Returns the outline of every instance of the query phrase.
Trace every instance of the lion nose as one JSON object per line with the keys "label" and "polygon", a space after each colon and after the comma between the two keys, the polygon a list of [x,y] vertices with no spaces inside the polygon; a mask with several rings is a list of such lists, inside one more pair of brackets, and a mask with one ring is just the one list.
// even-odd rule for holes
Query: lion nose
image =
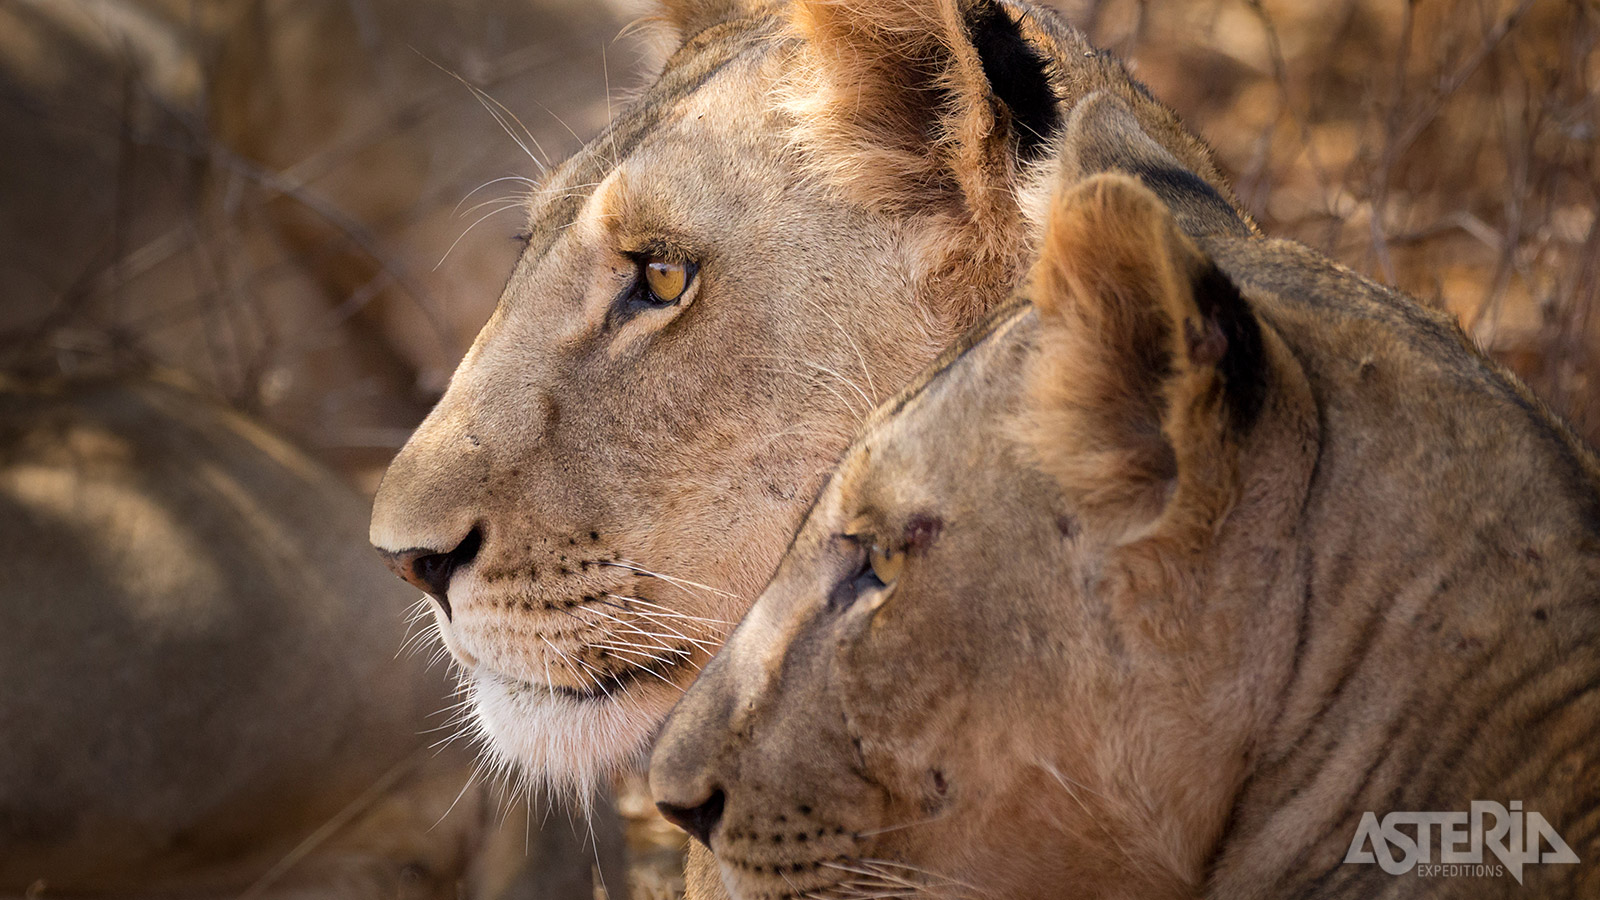
{"label": "lion nose", "polygon": [[480,550],[482,543],[481,529],[475,526],[453,549],[442,553],[430,548],[415,548],[398,551],[380,551],[390,569],[401,578],[426,593],[439,603],[447,619],[451,619],[451,609],[447,596],[451,577],[460,568],[470,563]]}
{"label": "lion nose", "polygon": [[656,804],[663,817],[687,832],[709,848],[710,835],[722,816],[726,800],[724,791],[718,788],[713,789],[709,797],[703,802],[694,807],[681,806],[666,802],[660,802]]}

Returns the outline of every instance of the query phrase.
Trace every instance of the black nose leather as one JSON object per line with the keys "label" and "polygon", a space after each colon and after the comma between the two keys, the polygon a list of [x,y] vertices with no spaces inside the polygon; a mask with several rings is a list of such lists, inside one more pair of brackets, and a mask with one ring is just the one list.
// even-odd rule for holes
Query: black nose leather
{"label": "black nose leather", "polygon": [[687,832],[709,848],[710,835],[722,816],[726,800],[724,792],[720,789],[714,789],[707,800],[695,807],[684,807],[662,802],[656,804],[663,817]]}
{"label": "black nose leather", "polygon": [[481,530],[475,526],[454,549],[442,553],[430,548],[415,548],[399,551],[381,551],[389,568],[399,577],[428,594],[439,603],[448,620],[451,616],[451,610],[447,597],[450,580],[455,571],[471,562],[480,550],[482,542]]}

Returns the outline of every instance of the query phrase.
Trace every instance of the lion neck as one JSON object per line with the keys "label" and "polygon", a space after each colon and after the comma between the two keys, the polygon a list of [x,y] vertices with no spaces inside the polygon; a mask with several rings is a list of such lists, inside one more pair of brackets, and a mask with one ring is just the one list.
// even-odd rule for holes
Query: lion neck
{"label": "lion neck", "polygon": [[1038,896],[1053,896],[1061,883],[1072,883],[1083,897],[1194,898],[1204,896],[1211,866],[1228,836],[1231,818],[1251,776],[1252,760],[1270,731],[1277,693],[1290,678],[1302,587],[1292,540],[1315,470],[1321,442],[1315,405],[1303,373],[1281,342],[1269,338],[1268,359],[1279,372],[1261,415],[1240,446],[1239,498],[1216,528],[1214,540],[1179,554],[1168,541],[1156,548],[1137,540],[1109,550],[1096,568],[1097,601],[1106,605],[1111,622],[1103,647],[1076,656],[1063,683],[1073,683],[1071,730],[1045,726],[1030,732],[1006,731],[1006,739],[1026,748],[1032,765],[1012,787],[1021,805],[1039,816],[984,826],[1014,829],[1019,837],[1045,834],[1058,851],[1044,855],[1056,869],[1035,881]]}
{"label": "lion neck", "polygon": [[[1243,778],[1213,859],[1207,894],[1219,897],[1353,896],[1440,890],[1436,879],[1391,876],[1376,865],[1344,864],[1365,813],[1467,812],[1474,801],[1521,802],[1560,829],[1599,800],[1587,783],[1600,765],[1600,697],[1600,602],[1600,472],[1591,453],[1432,314],[1376,290],[1362,294],[1343,273],[1313,274],[1292,301],[1268,296],[1257,302],[1303,364],[1322,431],[1311,476],[1273,564],[1287,572],[1282,589],[1255,616],[1251,671],[1263,677]],[[1576,866],[1530,868],[1537,878],[1577,877]],[[1253,259],[1270,280],[1276,259]],[[1339,287],[1337,304],[1317,295],[1325,287]],[[1595,828],[1585,834],[1593,853]]]}

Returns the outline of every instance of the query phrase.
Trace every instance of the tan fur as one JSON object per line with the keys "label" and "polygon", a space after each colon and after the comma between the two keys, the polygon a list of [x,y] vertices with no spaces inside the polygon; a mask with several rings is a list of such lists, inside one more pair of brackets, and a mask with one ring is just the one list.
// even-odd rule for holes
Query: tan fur
{"label": "tan fur", "polygon": [[[1169,174],[1182,189],[1214,200],[1195,230],[1250,230],[1203,148],[1110,57],[1098,54],[1050,13],[1007,1],[999,8],[1047,66],[1062,125],[1037,164],[1021,160],[1006,107],[995,98],[963,25],[974,0],[929,3],[800,1],[787,5],[673,2],[666,13],[687,36],[658,79],[591,144],[553,172],[530,208],[532,240],[497,308],[436,408],[392,464],[376,500],[370,536],[382,551],[448,551],[476,531],[482,545],[449,582],[450,619],[437,609],[439,632],[472,681],[479,721],[496,752],[554,784],[581,789],[641,757],[650,734],[765,581],[792,531],[859,422],[995,301],[1008,295],[1022,274],[1040,199],[1056,178],[1050,149],[1082,147],[1090,165]],[[676,307],[619,313],[618,302],[646,251],[699,263],[699,276]]]}
{"label": "tan fur", "polygon": [[681,39],[692,37],[702,31],[730,20],[748,17],[757,13],[766,4],[755,0],[664,0],[655,18],[669,25]]}
{"label": "tan fur", "polygon": [[[1053,356],[1060,368],[1041,372],[1034,382],[1042,415],[1029,424],[1041,467],[1082,497],[1083,506],[1097,509],[1135,506],[1135,497],[1118,495],[1119,491],[1149,496],[1194,462],[1202,463],[1220,446],[1202,438],[1189,460],[1173,458],[1187,433],[1215,419],[1216,373],[1212,367],[1187,360],[1181,327],[1199,318],[1188,289],[1201,258],[1192,244],[1130,191],[1124,181],[1101,180],[1062,197],[1048,227],[1043,254],[1030,291],[1045,314],[1051,339],[1062,342],[1062,352]],[[1224,492],[1232,487],[1231,477],[1218,486]],[[1060,452],[1065,441],[1075,452]],[[1170,364],[1178,373],[1163,373]]]}
{"label": "tan fur", "polygon": [[[819,498],[766,591],[668,720],[654,750],[650,783],[658,801],[681,818],[715,798],[720,813],[703,821],[729,891],[737,898],[895,894],[973,898],[1589,897],[1600,883],[1600,462],[1515,382],[1472,349],[1452,323],[1293,244],[1227,235],[1191,239],[1150,189],[1112,174],[1073,187],[1070,168],[1022,304],[1006,307],[872,419]],[[1476,800],[1514,801],[1546,817],[1583,862],[1526,866],[1523,878],[1389,876],[1377,866],[1342,863],[1364,811],[1465,811]],[[907,554],[895,583],[882,586],[867,565],[869,546]]]}
{"label": "tan fur", "polygon": [[[809,153],[806,167],[869,207],[937,214],[940,227],[927,236],[929,256],[961,268],[970,290],[943,299],[957,305],[946,313],[966,325],[977,320],[989,299],[1009,289],[1031,241],[1016,213],[1028,194],[1037,194],[1028,171],[1008,148],[1015,131],[1009,112],[990,91],[981,60],[967,37],[962,17],[976,4],[959,0],[801,0],[789,5],[790,28],[805,41],[797,77],[779,93],[798,121],[794,140]],[[1068,127],[1063,149],[1085,157],[1084,175],[1118,166],[1138,142],[1137,153],[1159,152],[1171,164],[1220,189],[1218,197],[1233,201],[1206,149],[1178,124],[1174,116],[1137,87],[1116,59],[1096,53],[1080,35],[1021,3],[1005,5],[1027,38],[1052,61],[1054,88],[1073,110],[1114,104],[1127,118],[1115,123],[1096,111],[1081,128]],[[1232,207],[1228,211],[1249,229],[1249,218]],[[1077,103],[1098,94],[1101,104]],[[1216,227],[1215,219],[1195,227]]]}
{"label": "tan fur", "polygon": [[802,141],[814,147],[814,163],[828,177],[867,202],[894,207],[948,205],[951,228],[960,227],[972,257],[1006,267],[1022,242],[1014,195],[1019,167],[1009,153],[1005,109],[992,95],[976,50],[966,39],[959,5],[953,0],[931,3],[903,0],[809,0],[792,6],[793,27],[805,40],[813,66],[794,90],[791,102],[803,124]]}

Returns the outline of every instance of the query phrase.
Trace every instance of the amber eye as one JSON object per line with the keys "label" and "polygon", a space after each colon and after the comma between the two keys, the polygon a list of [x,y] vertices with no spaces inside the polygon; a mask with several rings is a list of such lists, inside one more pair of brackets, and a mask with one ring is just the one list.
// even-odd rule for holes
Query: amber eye
{"label": "amber eye", "polygon": [[649,258],[644,263],[644,276],[651,303],[664,306],[676,303],[684,294],[690,282],[693,272],[690,266],[686,264],[657,258]]}
{"label": "amber eye", "polygon": [[892,585],[898,577],[904,566],[905,556],[903,551],[886,550],[877,544],[873,544],[869,552],[869,563],[875,577],[885,586]]}
{"label": "amber eye", "polygon": [[[892,587],[903,569],[906,555],[904,550],[887,550],[875,541],[869,545],[864,561],[857,555],[857,567],[837,584],[829,594],[827,603],[830,610],[838,611],[850,607],[859,596]],[[869,539],[860,535],[840,535],[857,549],[853,552],[860,553],[860,546]]]}

